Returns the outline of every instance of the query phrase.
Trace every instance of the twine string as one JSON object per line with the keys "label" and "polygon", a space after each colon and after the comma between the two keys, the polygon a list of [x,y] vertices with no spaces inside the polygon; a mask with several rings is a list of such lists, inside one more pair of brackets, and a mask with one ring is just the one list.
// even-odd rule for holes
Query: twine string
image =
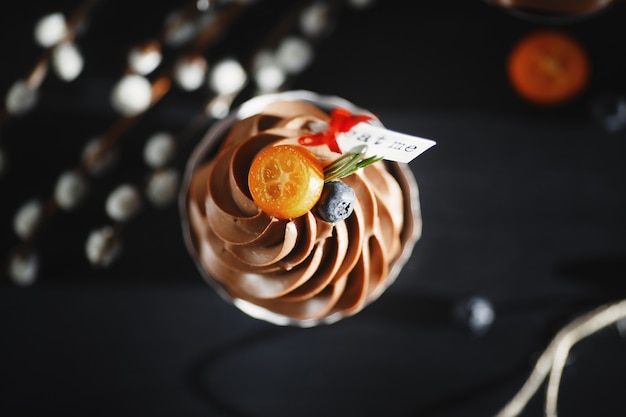
{"label": "twine string", "polygon": [[626,299],[618,302],[603,305],[579,317],[562,328],[554,337],[537,361],[529,377],[521,388],[509,402],[497,413],[495,417],[518,417],[538,390],[548,377],[544,412],[546,417],[558,417],[557,410],[561,379],[570,352],[574,345],[597,332],[626,318]]}

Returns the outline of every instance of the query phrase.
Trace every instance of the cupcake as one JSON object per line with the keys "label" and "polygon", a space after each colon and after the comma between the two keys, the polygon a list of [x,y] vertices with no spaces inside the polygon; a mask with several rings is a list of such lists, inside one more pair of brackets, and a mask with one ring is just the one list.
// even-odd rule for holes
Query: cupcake
{"label": "cupcake", "polygon": [[[251,316],[281,325],[309,326],[333,322],[356,313],[377,298],[394,280],[409,257],[421,232],[421,219],[417,184],[407,164],[361,157],[359,151],[342,152],[332,140],[326,141],[330,128],[337,127],[337,110],[349,114],[339,122],[382,124],[374,115],[338,97],[320,95],[305,91],[292,91],[256,97],[245,103],[228,117],[213,126],[193,153],[187,166],[180,204],[186,244],[203,277],[227,300]],[[349,164],[356,160],[362,164]]]}

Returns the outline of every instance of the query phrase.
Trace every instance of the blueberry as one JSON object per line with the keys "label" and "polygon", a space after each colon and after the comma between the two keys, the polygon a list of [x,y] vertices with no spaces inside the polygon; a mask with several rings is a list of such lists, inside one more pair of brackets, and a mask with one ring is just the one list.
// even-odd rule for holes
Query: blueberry
{"label": "blueberry", "polygon": [[489,329],[495,319],[495,313],[493,305],[487,298],[476,296],[472,296],[472,297],[461,299],[454,308],[453,313],[455,319],[469,328],[474,334],[483,334]]}
{"label": "blueberry", "polygon": [[616,132],[626,128],[626,97],[616,93],[605,93],[596,97],[591,101],[590,110],[593,117],[597,122],[609,132]]}
{"label": "blueberry", "polygon": [[341,181],[330,181],[324,185],[320,199],[317,204],[317,213],[319,217],[328,222],[337,222],[345,219],[349,217],[353,210],[356,197],[354,190],[347,184]]}

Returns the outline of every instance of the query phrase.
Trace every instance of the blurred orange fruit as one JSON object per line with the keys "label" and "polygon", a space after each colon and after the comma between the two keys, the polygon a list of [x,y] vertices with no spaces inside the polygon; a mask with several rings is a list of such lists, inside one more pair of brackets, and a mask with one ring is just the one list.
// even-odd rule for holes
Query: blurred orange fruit
{"label": "blurred orange fruit", "polygon": [[516,44],[509,55],[507,71],[513,87],[522,97],[531,102],[542,105],[553,105],[563,103],[571,99],[581,92],[588,83],[590,70],[589,58],[580,43],[567,33],[555,30],[541,30],[525,36]]}

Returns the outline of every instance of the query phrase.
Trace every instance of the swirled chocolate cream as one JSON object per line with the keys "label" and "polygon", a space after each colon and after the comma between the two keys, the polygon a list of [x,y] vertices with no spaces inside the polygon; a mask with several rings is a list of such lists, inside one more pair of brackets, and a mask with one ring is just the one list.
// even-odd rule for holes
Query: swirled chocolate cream
{"label": "swirled chocolate cream", "polygon": [[239,307],[251,315],[280,324],[314,324],[333,321],[355,313],[377,297],[393,281],[408,258],[421,231],[421,221],[416,183],[406,164],[377,160],[362,168],[353,166],[348,175],[327,182],[328,167],[334,167],[335,173],[348,165],[336,162],[341,155],[326,143],[312,143],[311,138],[319,138],[322,131],[333,125],[330,114],[307,101],[278,101],[269,104],[259,113],[235,122],[230,129],[195,166],[191,173],[184,205],[188,219],[190,240],[200,268],[210,282]]}

